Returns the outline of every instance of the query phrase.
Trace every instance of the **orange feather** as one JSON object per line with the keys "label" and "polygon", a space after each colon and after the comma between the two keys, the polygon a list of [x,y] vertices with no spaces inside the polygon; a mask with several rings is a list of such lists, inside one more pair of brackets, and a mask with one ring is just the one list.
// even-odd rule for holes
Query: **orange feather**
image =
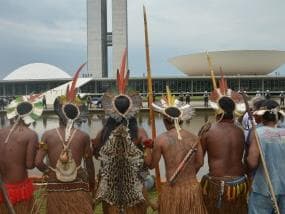
{"label": "orange feather", "polygon": [[125,88],[126,88],[129,76],[129,72],[128,71],[126,76],[125,73],[126,65],[127,53],[127,49],[125,49],[124,52],[122,59],[121,66],[119,71],[117,71],[117,87],[120,94],[124,94],[125,92]]}
{"label": "orange feather", "polygon": [[86,64],[87,63],[85,63],[81,65],[76,72],[73,78],[71,86],[69,90],[68,91],[67,95],[67,99],[70,103],[71,102],[75,99],[76,93],[76,84],[79,77],[79,74],[80,72]]}

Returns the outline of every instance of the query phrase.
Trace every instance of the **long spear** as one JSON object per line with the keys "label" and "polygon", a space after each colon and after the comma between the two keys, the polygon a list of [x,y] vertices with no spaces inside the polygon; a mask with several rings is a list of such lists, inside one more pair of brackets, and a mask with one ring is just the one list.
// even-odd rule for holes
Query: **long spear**
{"label": "long spear", "polygon": [[261,146],[259,138],[256,131],[256,126],[253,120],[253,117],[248,104],[246,96],[244,92],[242,92],[242,95],[246,106],[246,110],[248,114],[252,127],[252,128],[257,144],[260,155],[260,157],[264,173],[265,179],[267,183],[269,190],[271,198],[273,205],[274,210],[276,214],[280,214],[280,213],[274,190],[272,184],[269,174],[265,159]]}
{"label": "long spear", "polygon": [[217,87],[215,77],[212,63],[211,59],[207,51],[206,53],[208,64],[209,69],[210,69],[212,81],[213,87],[215,90]]}
{"label": "long spear", "polygon": [[8,196],[8,194],[3,182],[1,173],[0,175],[0,187],[4,200],[6,206],[9,214],[16,214],[13,206]]}
{"label": "long spear", "polygon": [[[148,99],[149,115],[151,127],[152,139],[154,140],[156,137],[156,132],[155,121],[154,112],[151,105],[152,105],[153,99],[152,80],[151,76],[150,59],[149,49],[148,32],[147,19],[146,14],[146,10],[144,5],[143,7],[144,23],[145,43],[146,57],[147,75],[148,95]],[[155,166],[156,183],[156,187],[158,191],[158,193],[160,193],[161,187],[161,179],[160,175],[159,164],[156,168]]]}

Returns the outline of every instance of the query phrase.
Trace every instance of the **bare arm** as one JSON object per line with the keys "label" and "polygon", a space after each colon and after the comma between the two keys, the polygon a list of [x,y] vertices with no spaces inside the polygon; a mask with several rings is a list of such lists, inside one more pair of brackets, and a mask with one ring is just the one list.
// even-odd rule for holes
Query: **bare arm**
{"label": "bare arm", "polygon": [[98,148],[100,144],[102,132],[102,130],[101,130],[94,139],[91,140],[92,145],[93,155],[96,157],[94,158],[98,158],[99,154],[99,148]]}
{"label": "bare arm", "polygon": [[203,156],[204,156],[207,150],[207,142],[206,133],[205,133],[201,135],[200,138],[200,144],[202,151]]}
{"label": "bare arm", "polygon": [[36,167],[42,172],[44,172],[48,170],[48,166],[43,162],[45,161],[43,161],[47,153],[47,148],[48,150],[47,146],[46,137],[46,133],[44,133],[42,137],[41,142],[38,144],[39,148],[36,155],[35,162]]}
{"label": "bare arm", "polygon": [[200,141],[199,141],[197,145],[197,149],[195,157],[195,169],[197,173],[202,166],[203,166],[204,162],[204,157],[202,147]]}
{"label": "bare arm", "polygon": [[89,136],[86,137],[86,142],[85,153],[84,158],[89,180],[90,190],[93,191],[95,187],[95,169],[93,161],[93,158],[90,140]]}
{"label": "bare arm", "polygon": [[253,169],[257,168],[257,167],[259,163],[259,157],[260,155],[258,147],[256,137],[255,139],[254,132],[256,131],[253,131],[252,134],[250,141],[250,144],[248,154],[247,161],[249,170],[253,170]]}
{"label": "bare arm", "polygon": [[150,169],[152,169],[156,167],[157,166],[158,166],[161,156],[162,151],[161,149],[160,140],[156,140],[154,143],[154,147],[151,153],[151,158],[148,159],[148,163],[147,161],[146,163]]}
{"label": "bare arm", "polygon": [[32,133],[32,135],[30,139],[29,139],[26,155],[26,168],[29,169],[33,169],[35,166],[35,159],[37,150],[38,138],[37,134],[36,133]]}

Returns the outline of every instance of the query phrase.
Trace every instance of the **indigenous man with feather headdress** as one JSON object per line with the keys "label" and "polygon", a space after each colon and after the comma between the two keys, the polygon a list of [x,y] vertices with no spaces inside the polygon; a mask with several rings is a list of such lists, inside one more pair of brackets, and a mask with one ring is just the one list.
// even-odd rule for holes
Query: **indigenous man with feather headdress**
{"label": "indigenous man with feather headdress", "polygon": [[[189,120],[193,114],[192,107],[188,104],[184,105],[173,96],[172,96],[168,87],[167,88],[167,96],[161,100],[161,106],[152,103],[153,109],[163,115],[163,121],[167,131],[158,136],[155,141],[154,147],[151,154],[146,157],[146,163],[151,168],[156,168],[162,155],[165,161],[167,183],[162,186],[160,197],[159,212],[162,214],[190,214],[202,214],[207,213],[203,200],[201,188],[196,178],[196,174],[203,164],[203,155],[201,145],[198,137],[191,133],[181,128],[180,126],[184,120]],[[147,150],[148,154],[151,150]]]}
{"label": "indigenous man with feather headdress", "polygon": [[[32,182],[28,177],[27,169],[34,169],[34,159],[35,159],[38,141],[38,137],[35,131],[28,128],[30,124],[39,118],[43,111],[43,106],[38,94],[29,96],[19,97],[7,106],[7,115],[8,119],[14,119],[14,124],[11,126],[0,130],[0,172],[4,186],[7,191],[10,201],[13,205],[16,213],[27,214],[31,212],[33,201],[33,186]],[[2,214],[9,213],[4,204],[3,195],[0,195],[0,213]]]}
{"label": "indigenous man with feather headdress", "polygon": [[[89,135],[74,127],[74,123],[80,116],[80,112],[79,108],[82,102],[76,97],[76,84],[80,71],[85,64],[83,64],[78,70],[75,75],[72,82],[71,87],[67,87],[67,91],[66,96],[62,96],[56,99],[54,106],[55,113],[59,116],[60,124],[58,128],[46,131],[42,137],[36,159],[36,165],[47,177],[47,214],[60,214],[65,213],[72,214],[76,214],[80,213],[85,214],[92,214],[92,200],[90,191],[93,191],[95,183],[95,177],[90,140]],[[43,161],[46,155],[48,156],[49,163],[45,164]],[[87,170],[80,165],[84,159]]]}
{"label": "indigenous man with feather headdress", "polygon": [[245,105],[242,96],[238,93],[228,88],[223,75],[219,83],[219,88],[215,88],[215,80],[213,81],[214,89],[211,94],[209,100],[210,100],[209,104],[216,112],[216,122],[212,124],[207,124],[200,130],[199,135],[201,137],[201,141],[204,154],[207,153],[208,157],[209,173],[203,177],[201,183],[203,190],[204,199],[209,213],[218,214],[240,214],[247,213],[247,204],[246,200],[248,188],[248,180],[245,174],[245,166],[243,159],[245,140],[243,130],[235,123],[235,114],[240,116],[245,110]]}
{"label": "indigenous man with feather headdress", "polygon": [[127,84],[129,76],[129,72],[125,72],[126,56],[126,51],[125,51],[120,69],[117,73],[117,91],[109,91],[104,94],[102,100],[102,106],[106,114],[109,116],[105,125],[93,141],[94,155],[101,161],[101,167],[99,173],[99,182],[96,195],[96,199],[103,202],[103,213],[132,213],[141,214],[146,213],[146,200],[143,194],[143,183],[147,171],[144,165],[144,159],[143,142],[150,142],[144,129],[138,127],[135,115],[142,106],[142,100],[139,94],[135,91],[127,90]]}

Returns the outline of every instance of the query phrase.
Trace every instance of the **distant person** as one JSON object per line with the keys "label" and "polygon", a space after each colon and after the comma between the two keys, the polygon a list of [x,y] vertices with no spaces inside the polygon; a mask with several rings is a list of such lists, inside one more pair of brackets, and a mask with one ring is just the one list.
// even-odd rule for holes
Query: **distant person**
{"label": "distant person", "polygon": [[46,110],[47,109],[46,96],[44,94],[42,100],[43,106]]}
{"label": "distant person", "polygon": [[186,103],[186,104],[190,104],[191,98],[191,96],[189,92],[187,92],[186,95],[185,99]]}
{"label": "distant person", "polygon": [[[15,118],[14,124],[6,128],[0,129],[0,171],[3,183],[6,188],[10,200],[17,214],[30,214],[33,206],[33,198],[34,188],[32,182],[28,177],[28,169],[32,169],[35,167],[34,162],[36,154],[38,142],[38,138],[37,133],[29,128],[30,123],[41,116],[42,112],[42,108],[41,101],[32,101],[23,97],[11,102],[11,105],[7,105],[7,118],[10,119]],[[0,193],[0,213],[3,214],[9,213],[3,202],[3,197]]]}
{"label": "distant person", "polygon": [[268,101],[271,97],[271,95],[269,90],[266,90],[265,95],[265,97]]}
{"label": "distant person", "polygon": [[91,96],[87,96],[87,101],[88,109],[91,109],[92,107],[92,100]]}
{"label": "distant person", "polygon": [[208,107],[208,105],[209,95],[207,91],[205,91],[203,95],[204,105],[204,107]]}
{"label": "distant person", "polygon": [[283,106],[284,108],[284,96],[285,96],[283,91],[282,90],[279,96],[280,98],[280,106]]}
{"label": "distant person", "polygon": [[4,100],[3,98],[0,98],[0,110],[4,110],[4,105],[5,107]]}
{"label": "distant person", "polygon": [[178,100],[182,103],[184,102],[184,96],[182,92],[179,94],[179,96]]}
{"label": "distant person", "polygon": [[259,90],[257,90],[256,93],[255,97],[256,96],[257,97],[261,97],[261,94]]}

